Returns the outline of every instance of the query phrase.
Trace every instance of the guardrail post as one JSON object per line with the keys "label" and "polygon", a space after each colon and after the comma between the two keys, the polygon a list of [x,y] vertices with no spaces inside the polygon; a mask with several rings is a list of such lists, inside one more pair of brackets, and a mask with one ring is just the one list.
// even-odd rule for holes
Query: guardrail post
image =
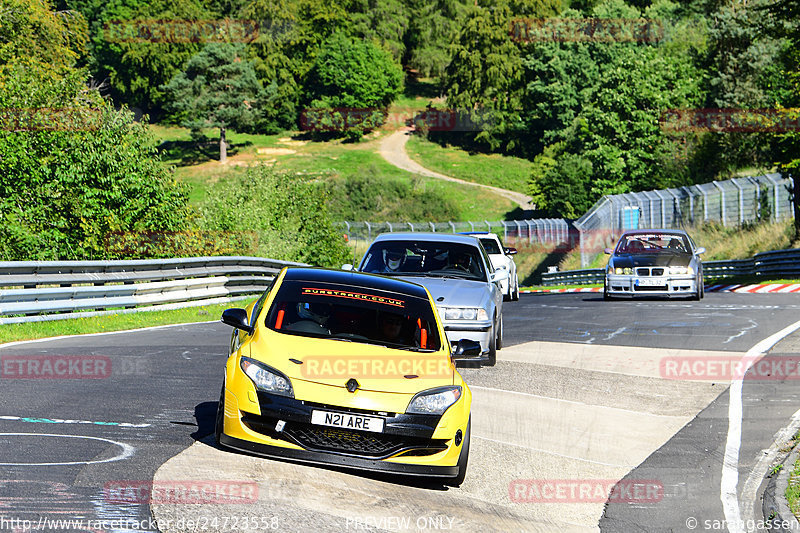
{"label": "guardrail post", "polygon": [[449,223],[452,229],[452,233],[456,233],[456,229],[455,224],[451,221],[449,221]]}
{"label": "guardrail post", "polygon": [[779,183],[774,180],[769,174],[765,174],[765,176],[770,183],[772,183],[773,187],[774,202],[774,206],[773,213],[774,211],[774,216],[773,220],[778,222],[779,218],[779,198],[778,189]]}

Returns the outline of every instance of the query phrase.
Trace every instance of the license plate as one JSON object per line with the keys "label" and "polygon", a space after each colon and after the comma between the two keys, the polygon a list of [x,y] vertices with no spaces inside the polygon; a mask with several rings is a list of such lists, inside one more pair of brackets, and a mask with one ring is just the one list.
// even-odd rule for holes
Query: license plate
{"label": "license plate", "polygon": [[383,432],[384,421],[382,418],[372,417],[342,413],[338,413],[314,410],[311,417],[312,424],[375,432]]}
{"label": "license plate", "polygon": [[638,286],[662,286],[666,284],[665,280],[656,278],[654,279],[638,279],[636,282]]}

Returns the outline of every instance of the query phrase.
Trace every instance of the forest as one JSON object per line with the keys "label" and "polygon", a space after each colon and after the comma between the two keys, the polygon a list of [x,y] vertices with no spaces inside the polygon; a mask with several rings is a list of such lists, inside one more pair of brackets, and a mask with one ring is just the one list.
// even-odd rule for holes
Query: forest
{"label": "forest", "polygon": [[[258,167],[225,188],[225,195],[203,211],[189,205],[185,187],[162,165],[147,122],[219,130],[220,158],[224,160],[226,131],[265,133],[300,130],[314,116],[320,142],[339,136],[355,142],[385,121],[388,108],[409,84],[424,78],[436,88],[437,107],[474,117],[472,131],[429,131],[428,139],[474,152],[511,154],[534,162],[527,186],[542,215],[577,218],[605,194],[675,187],[775,169],[790,174],[800,165],[800,45],[800,4],[786,0],[461,0],[0,0],[0,251],[0,259],[114,258],[125,254],[109,245],[108,236],[147,231],[179,236],[165,248],[140,252],[145,255],[174,254],[179,242],[213,232],[236,231],[258,211],[259,241],[281,241],[262,252],[280,258],[334,265],[348,253],[326,209],[326,193],[312,177],[290,179]],[[270,203],[237,208],[257,188],[268,188]]]}

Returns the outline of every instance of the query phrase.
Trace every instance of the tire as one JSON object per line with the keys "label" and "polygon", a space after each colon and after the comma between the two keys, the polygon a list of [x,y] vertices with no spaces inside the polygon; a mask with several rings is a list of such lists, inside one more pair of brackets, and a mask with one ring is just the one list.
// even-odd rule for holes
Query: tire
{"label": "tire", "polygon": [[483,366],[495,366],[496,362],[497,348],[495,331],[496,325],[492,329],[492,333],[490,337],[490,342],[488,354],[488,361]]}
{"label": "tire", "polygon": [[518,278],[516,275],[515,278],[514,289],[512,297],[512,301],[518,301],[520,296],[519,289],[519,283]]}
{"label": "tire", "polygon": [[471,415],[467,427],[457,465],[458,465],[458,474],[454,479],[446,481],[446,484],[455,487],[460,486],[463,482],[465,480],[468,462],[470,440],[471,428]]}
{"label": "tire", "polygon": [[695,301],[699,301],[703,298],[704,294],[704,288],[700,277],[696,282],[697,289],[695,294],[693,295],[691,299]]}
{"label": "tire", "polygon": [[606,283],[604,280],[603,294],[603,298],[606,302],[607,301],[614,299],[609,295]]}
{"label": "tire", "polygon": [[501,314],[500,320],[500,324],[499,333],[497,334],[495,344],[496,350],[498,350],[502,349],[503,343],[503,336],[504,332],[503,319]]}
{"label": "tire", "polygon": [[222,446],[220,441],[224,430],[224,394],[225,388],[223,383],[219,399],[215,421],[215,429],[214,433],[215,437],[215,441],[218,446]]}

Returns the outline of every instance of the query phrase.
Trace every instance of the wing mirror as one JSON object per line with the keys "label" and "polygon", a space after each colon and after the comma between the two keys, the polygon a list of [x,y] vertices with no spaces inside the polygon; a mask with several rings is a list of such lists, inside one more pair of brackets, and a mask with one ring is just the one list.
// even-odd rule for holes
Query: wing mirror
{"label": "wing mirror", "polygon": [[503,248],[505,255],[514,255],[518,253],[517,249],[513,247],[505,247]]}
{"label": "wing mirror", "polygon": [[506,268],[496,270],[491,274],[490,279],[492,282],[496,282],[505,280],[509,278],[509,273]]}
{"label": "wing mirror", "polygon": [[695,250],[695,255],[699,255],[705,253],[706,251],[707,250],[703,247],[700,247]]}
{"label": "wing mirror", "polygon": [[347,271],[353,271],[354,269],[354,265],[349,263],[347,264],[342,265],[341,269]]}
{"label": "wing mirror", "polygon": [[613,254],[613,249],[611,248],[605,248],[604,251],[605,254]]}
{"label": "wing mirror", "polygon": [[248,320],[247,312],[245,309],[237,308],[223,310],[221,321],[226,324],[235,328],[243,330],[252,335],[255,328],[249,325]]}

